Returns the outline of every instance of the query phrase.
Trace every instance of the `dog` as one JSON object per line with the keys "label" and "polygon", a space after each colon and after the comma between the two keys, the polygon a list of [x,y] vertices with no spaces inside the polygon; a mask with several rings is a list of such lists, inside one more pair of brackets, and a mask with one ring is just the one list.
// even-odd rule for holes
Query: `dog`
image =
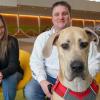
{"label": "dog", "polygon": [[58,74],[58,78],[55,84],[52,88],[52,92],[53,92],[51,99],[52,100],[97,100],[98,89],[99,89],[98,85],[97,85],[95,80],[93,79],[89,73],[88,68],[88,56],[90,43],[96,36],[96,39],[98,39],[96,34],[91,30],[88,28],[83,28],[71,26],[67,28],[66,28],[59,32],[51,35],[48,39],[46,45],[44,46],[43,53],[44,57],[49,57],[52,51],[53,44],[54,45],[56,45],[58,50],[59,61],[60,69]]}

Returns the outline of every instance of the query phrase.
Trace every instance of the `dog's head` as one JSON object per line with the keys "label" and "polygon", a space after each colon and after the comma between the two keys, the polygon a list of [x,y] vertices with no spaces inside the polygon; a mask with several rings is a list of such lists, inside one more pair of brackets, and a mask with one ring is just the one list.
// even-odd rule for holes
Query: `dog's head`
{"label": "dog's head", "polygon": [[94,32],[91,30],[87,28],[82,29],[84,28],[74,27],[69,27],[59,32],[59,35],[54,34],[53,33],[47,41],[47,43],[44,48],[43,51],[43,55],[46,57],[50,56],[52,50],[52,46],[53,44],[57,45],[59,57],[60,68],[59,77],[63,80],[64,78],[68,80],[69,81],[73,80],[74,78],[79,77],[83,79],[85,79],[89,73],[88,70],[88,56],[90,43],[93,39],[95,37],[97,38]]}

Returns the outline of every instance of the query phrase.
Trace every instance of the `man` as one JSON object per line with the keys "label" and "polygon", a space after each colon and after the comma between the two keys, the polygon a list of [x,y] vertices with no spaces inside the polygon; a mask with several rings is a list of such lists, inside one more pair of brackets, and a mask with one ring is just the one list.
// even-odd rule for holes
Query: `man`
{"label": "man", "polygon": [[45,94],[47,97],[51,97],[51,95],[48,89],[48,86],[50,83],[53,84],[55,83],[57,76],[57,75],[59,68],[58,54],[56,46],[53,46],[52,55],[51,53],[50,57],[45,59],[42,54],[42,51],[45,44],[47,40],[51,34],[56,33],[61,30],[69,26],[70,26],[71,22],[71,8],[69,4],[67,2],[63,1],[59,1],[55,3],[52,7],[52,18],[53,28],[52,26],[51,30],[44,32],[38,36],[34,44],[34,48],[32,52],[32,54],[30,60],[30,64],[33,74],[32,72],[33,78],[29,84],[25,87],[25,95],[27,100],[45,100]]}

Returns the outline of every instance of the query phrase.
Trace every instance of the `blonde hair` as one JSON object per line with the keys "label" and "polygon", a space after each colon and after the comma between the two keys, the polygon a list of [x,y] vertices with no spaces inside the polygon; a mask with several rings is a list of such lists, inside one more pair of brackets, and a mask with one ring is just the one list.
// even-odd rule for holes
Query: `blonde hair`
{"label": "blonde hair", "polygon": [[5,58],[7,54],[8,44],[8,34],[6,24],[2,16],[3,15],[0,15],[0,19],[3,25],[4,31],[2,34],[3,34],[3,37],[0,41],[0,59],[2,62]]}

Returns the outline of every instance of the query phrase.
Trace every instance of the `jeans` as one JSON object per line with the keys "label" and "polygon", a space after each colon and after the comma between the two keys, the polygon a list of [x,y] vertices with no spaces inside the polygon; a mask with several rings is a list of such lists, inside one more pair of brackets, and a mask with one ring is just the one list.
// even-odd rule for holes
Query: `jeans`
{"label": "jeans", "polygon": [[4,97],[4,100],[15,100],[16,92],[17,85],[18,83],[22,78],[22,74],[18,72],[16,72],[16,73],[12,75],[7,78],[3,79],[2,84],[3,93]]}
{"label": "jeans", "polygon": [[[37,80],[33,79],[26,85],[26,86],[24,90],[25,95],[26,99],[27,100],[45,100],[45,95],[40,85]],[[47,80],[51,83],[54,84],[56,80],[56,79],[49,76],[47,76]]]}

